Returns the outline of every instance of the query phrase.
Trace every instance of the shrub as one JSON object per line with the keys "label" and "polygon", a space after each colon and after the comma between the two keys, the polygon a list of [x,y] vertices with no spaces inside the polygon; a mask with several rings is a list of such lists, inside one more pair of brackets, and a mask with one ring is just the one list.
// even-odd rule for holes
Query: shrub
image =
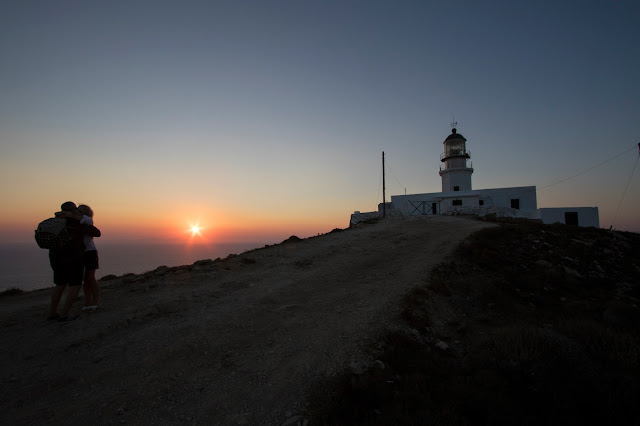
{"label": "shrub", "polygon": [[15,287],[11,287],[1,292],[0,293],[0,297],[5,297],[14,296],[18,294],[22,294],[24,292],[22,289]]}

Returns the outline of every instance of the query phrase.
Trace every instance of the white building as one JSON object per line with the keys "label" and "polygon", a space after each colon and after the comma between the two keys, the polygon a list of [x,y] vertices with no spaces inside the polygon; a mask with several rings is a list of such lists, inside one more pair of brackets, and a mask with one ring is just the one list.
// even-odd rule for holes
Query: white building
{"label": "white building", "polygon": [[[444,140],[444,151],[441,155],[442,164],[439,171],[442,181],[442,192],[391,196],[391,203],[386,204],[385,211],[393,215],[401,214],[410,215],[459,214],[485,215],[493,212],[498,216],[538,219],[547,224],[558,223],[588,227],[589,226],[599,227],[598,207],[571,207],[537,208],[536,186],[472,190],[471,176],[474,170],[468,162],[472,154],[466,148],[466,139],[453,128],[451,134]],[[354,223],[375,216],[379,216],[382,210],[382,203],[378,212],[368,213],[355,212],[350,221]]]}

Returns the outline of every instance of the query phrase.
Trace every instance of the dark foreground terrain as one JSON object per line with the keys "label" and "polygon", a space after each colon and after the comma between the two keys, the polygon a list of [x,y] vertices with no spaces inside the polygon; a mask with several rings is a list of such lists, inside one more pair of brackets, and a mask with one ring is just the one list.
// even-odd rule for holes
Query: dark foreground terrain
{"label": "dark foreground terrain", "polygon": [[[442,217],[397,218],[305,239],[290,237],[285,242],[221,259],[205,260],[177,267],[162,266],[143,274],[104,278],[100,281],[102,307],[66,325],[45,322],[51,289],[0,297],[0,425],[35,424],[294,424],[314,421],[308,417],[309,392],[341,376],[346,369],[365,370],[376,361],[365,355],[381,336],[405,326],[401,321],[402,299],[473,232],[496,225],[468,218]],[[73,310],[80,312],[80,302]]]}
{"label": "dark foreground terrain", "polygon": [[640,425],[640,308],[640,234],[529,223],[490,223],[468,218],[444,217],[392,218],[303,240],[293,237],[282,243],[234,256],[175,267],[163,266],[143,274],[102,279],[102,308],[65,326],[45,322],[50,289],[26,293],[6,292],[0,299],[0,424],[253,424],[286,425],[348,424],[493,425],[583,424]]}
{"label": "dark foreground terrain", "polygon": [[371,351],[377,363],[366,371],[352,371],[316,391],[311,418],[322,424],[423,424],[445,425],[510,424],[529,425],[552,424],[640,424],[640,235],[560,225],[547,226],[534,223],[518,223],[480,230],[464,241],[449,259],[435,268],[420,286],[405,298],[402,316],[412,331],[388,334],[377,350]]}

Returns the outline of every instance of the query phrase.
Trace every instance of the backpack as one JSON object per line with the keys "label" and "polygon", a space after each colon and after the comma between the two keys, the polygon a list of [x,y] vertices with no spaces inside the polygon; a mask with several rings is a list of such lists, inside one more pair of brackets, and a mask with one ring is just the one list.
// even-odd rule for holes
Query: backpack
{"label": "backpack", "polygon": [[67,222],[65,218],[49,218],[39,223],[37,228],[35,231],[35,239],[39,247],[45,249],[58,249],[66,246],[70,242],[71,238],[67,229]]}

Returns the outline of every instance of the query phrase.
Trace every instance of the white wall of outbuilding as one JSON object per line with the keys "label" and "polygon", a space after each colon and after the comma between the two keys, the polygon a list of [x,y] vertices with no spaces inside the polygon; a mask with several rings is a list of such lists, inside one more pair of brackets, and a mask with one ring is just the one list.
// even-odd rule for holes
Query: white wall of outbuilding
{"label": "white wall of outbuilding", "polygon": [[[399,210],[408,215],[425,214],[422,209],[431,208],[432,204],[437,204],[437,214],[444,212],[452,208],[461,207],[476,207],[480,206],[489,207],[512,207],[512,200],[518,200],[519,210],[531,212],[537,209],[537,202],[535,185],[525,187],[519,187],[447,192],[402,195],[392,196],[391,200],[394,209]],[[527,213],[522,216],[529,216]]]}
{"label": "white wall of outbuilding", "polygon": [[576,213],[578,217],[578,226],[585,227],[599,227],[599,212],[598,207],[563,207],[559,208],[541,208],[537,210],[537,219],[539,219],[546,224],[560,223],[565,224],[565,213]]}

